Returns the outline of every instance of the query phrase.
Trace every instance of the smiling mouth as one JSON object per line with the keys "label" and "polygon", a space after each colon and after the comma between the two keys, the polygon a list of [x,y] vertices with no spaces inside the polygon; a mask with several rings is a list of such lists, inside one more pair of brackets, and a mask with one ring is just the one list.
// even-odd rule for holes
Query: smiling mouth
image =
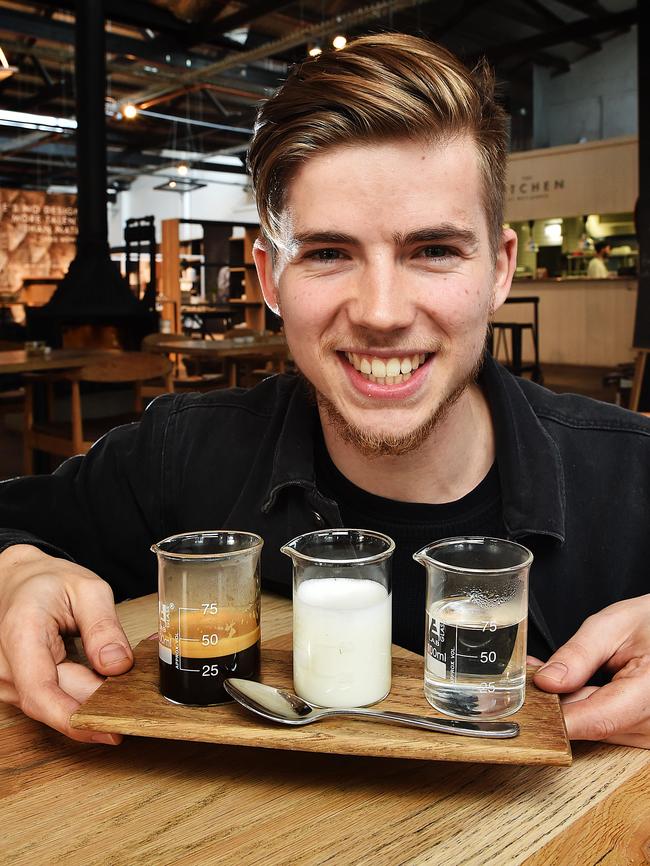
{"label": "smiling mouth", "polygon": [[432,353],[420,353],[405,355],[396,355],[389,358],[382,358],[372,355],[347,352],[340,353],[364,378],[370,382],[383,385],[397,385],[407,382],[415,371],[420,367],[431,357]]}

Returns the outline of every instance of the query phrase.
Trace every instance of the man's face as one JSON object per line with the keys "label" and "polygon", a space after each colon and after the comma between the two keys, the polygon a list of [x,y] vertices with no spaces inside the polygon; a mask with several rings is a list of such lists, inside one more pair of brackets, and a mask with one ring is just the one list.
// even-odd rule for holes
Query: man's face
{"label": "man's face", "polygon": [[437,146],[408,141],[334,148],[306,161],[290,183],[283,220],[282,246],[273,264],[269,254],[258,248],[256,258],[267,302],[282,314],[288,344],[296,364],[316,390],[321,410],[338,429],[352,431],[349,441],[377,443],[376,453],[402,453],[406,441],[418,441],[418,431],[430,432],[443,407],[464,389],[482,355],[489,315],[507,296],[516,256],[514,232],[505,232],[495,264],[491,258],[477,153],[472,141],[463,137]]}

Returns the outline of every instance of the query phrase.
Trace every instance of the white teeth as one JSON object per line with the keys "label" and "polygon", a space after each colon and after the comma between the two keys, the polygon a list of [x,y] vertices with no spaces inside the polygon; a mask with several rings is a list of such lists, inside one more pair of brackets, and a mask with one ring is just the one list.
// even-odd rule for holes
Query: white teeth
{"label": "white teeth", "polygon": [[409,380],[412,373],[428,358],[425,352],[401,358],[393,357],[385,361],[379,358],[371,358],[356,353],[346,352],[346,358],[369,382],[385,385],[399,385]]}
{"label": "white teeth", "polygon": [[386,367],[386,377],[393,377],[400,374],[401,370],[400,360],[396,358],[392,358],[387,361]]}

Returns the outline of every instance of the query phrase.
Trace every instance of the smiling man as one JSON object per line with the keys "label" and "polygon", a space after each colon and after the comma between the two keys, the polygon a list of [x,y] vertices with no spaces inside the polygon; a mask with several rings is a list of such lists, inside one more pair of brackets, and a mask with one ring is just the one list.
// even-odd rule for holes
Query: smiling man
{"label": "smiling man", "polygon": [[[336,146],[299,167],[290,185],[280,224],[279,251],[274,257],[258,244],[256,258],[268,304],[284,318],[287,338],[298,367],[316,391],[329,454],[349,452],[351,458],[398,455],[419,450],[419,459],[439,478],[431,462],[438,450],[436,428],[445,427],[444,440],[452,430],[465,460],[475,458],[487,472],[485,443],[476,441],[475,419],[486,401],[474,380],[484,349],[487,320],[493,308],[501,304],[508,291],[516,247],[514,232],[506,232],[493,258],[480,191],[482,182],[475,143],[468,133],[435,144],[418,140]],[[419,184],[405,194],[404,177],[418,177]],[[483,410],[483,428],[490,415]],[[470,490],[480,478],[470,478]]]}
{"label": "smiling man", "polygon": [[494,98],[492,77],[483,66],[472,73],[441,47],[413,37],[387,34],[362,38],[297,66],[281,89],[261,108],[249,158],[262,225],[255,257],[267,304],[281,316],[300,377],[275,376],[254,389],[158,398],[138,424],[112,431],[85,456],[71,459],[49,477],[16,479],[0,489],[0,649],[0,696],[71,737],[117,743],[114,734],[86,734],[69,728],[69,716],[101,680],[98,675],[66,660],[62,635],[79,631],[95,671],[104,675],[125,672],[133,660],[111,600],[154,591],[155,563],[148,546],[162,537],[203,526],[252,530],[264,536],[263,579],[267,588],[290,595],[290,566],[278,548],[293,536],[319,527],[347,525],[381,530],[396,539],[393,586],[393,640],[422,653],[426,579],[411,554],[436,539],[457,535],[488,535],[516,539],[532,549],[529,652],[548,663],[536,674],[540,687],[566,694],[565,714],[570,736],[650,747],[650,626],[648,502],[650,498],[650,423],[637,415],[576,396],[558,396],[508,373],[483,352],[490,315],[507,297],[516,261],[516,236],[502,227],[508,120]]}

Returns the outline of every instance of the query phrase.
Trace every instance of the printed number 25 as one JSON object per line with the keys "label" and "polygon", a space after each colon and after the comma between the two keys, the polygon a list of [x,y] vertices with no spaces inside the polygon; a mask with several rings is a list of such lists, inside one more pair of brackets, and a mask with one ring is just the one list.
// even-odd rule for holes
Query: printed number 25
{"label": "printed number 25", "polygon": [[219,672],[218,665],[214,664],[212,665],[203,665],[201,672],[202,676],[217,676]]}

